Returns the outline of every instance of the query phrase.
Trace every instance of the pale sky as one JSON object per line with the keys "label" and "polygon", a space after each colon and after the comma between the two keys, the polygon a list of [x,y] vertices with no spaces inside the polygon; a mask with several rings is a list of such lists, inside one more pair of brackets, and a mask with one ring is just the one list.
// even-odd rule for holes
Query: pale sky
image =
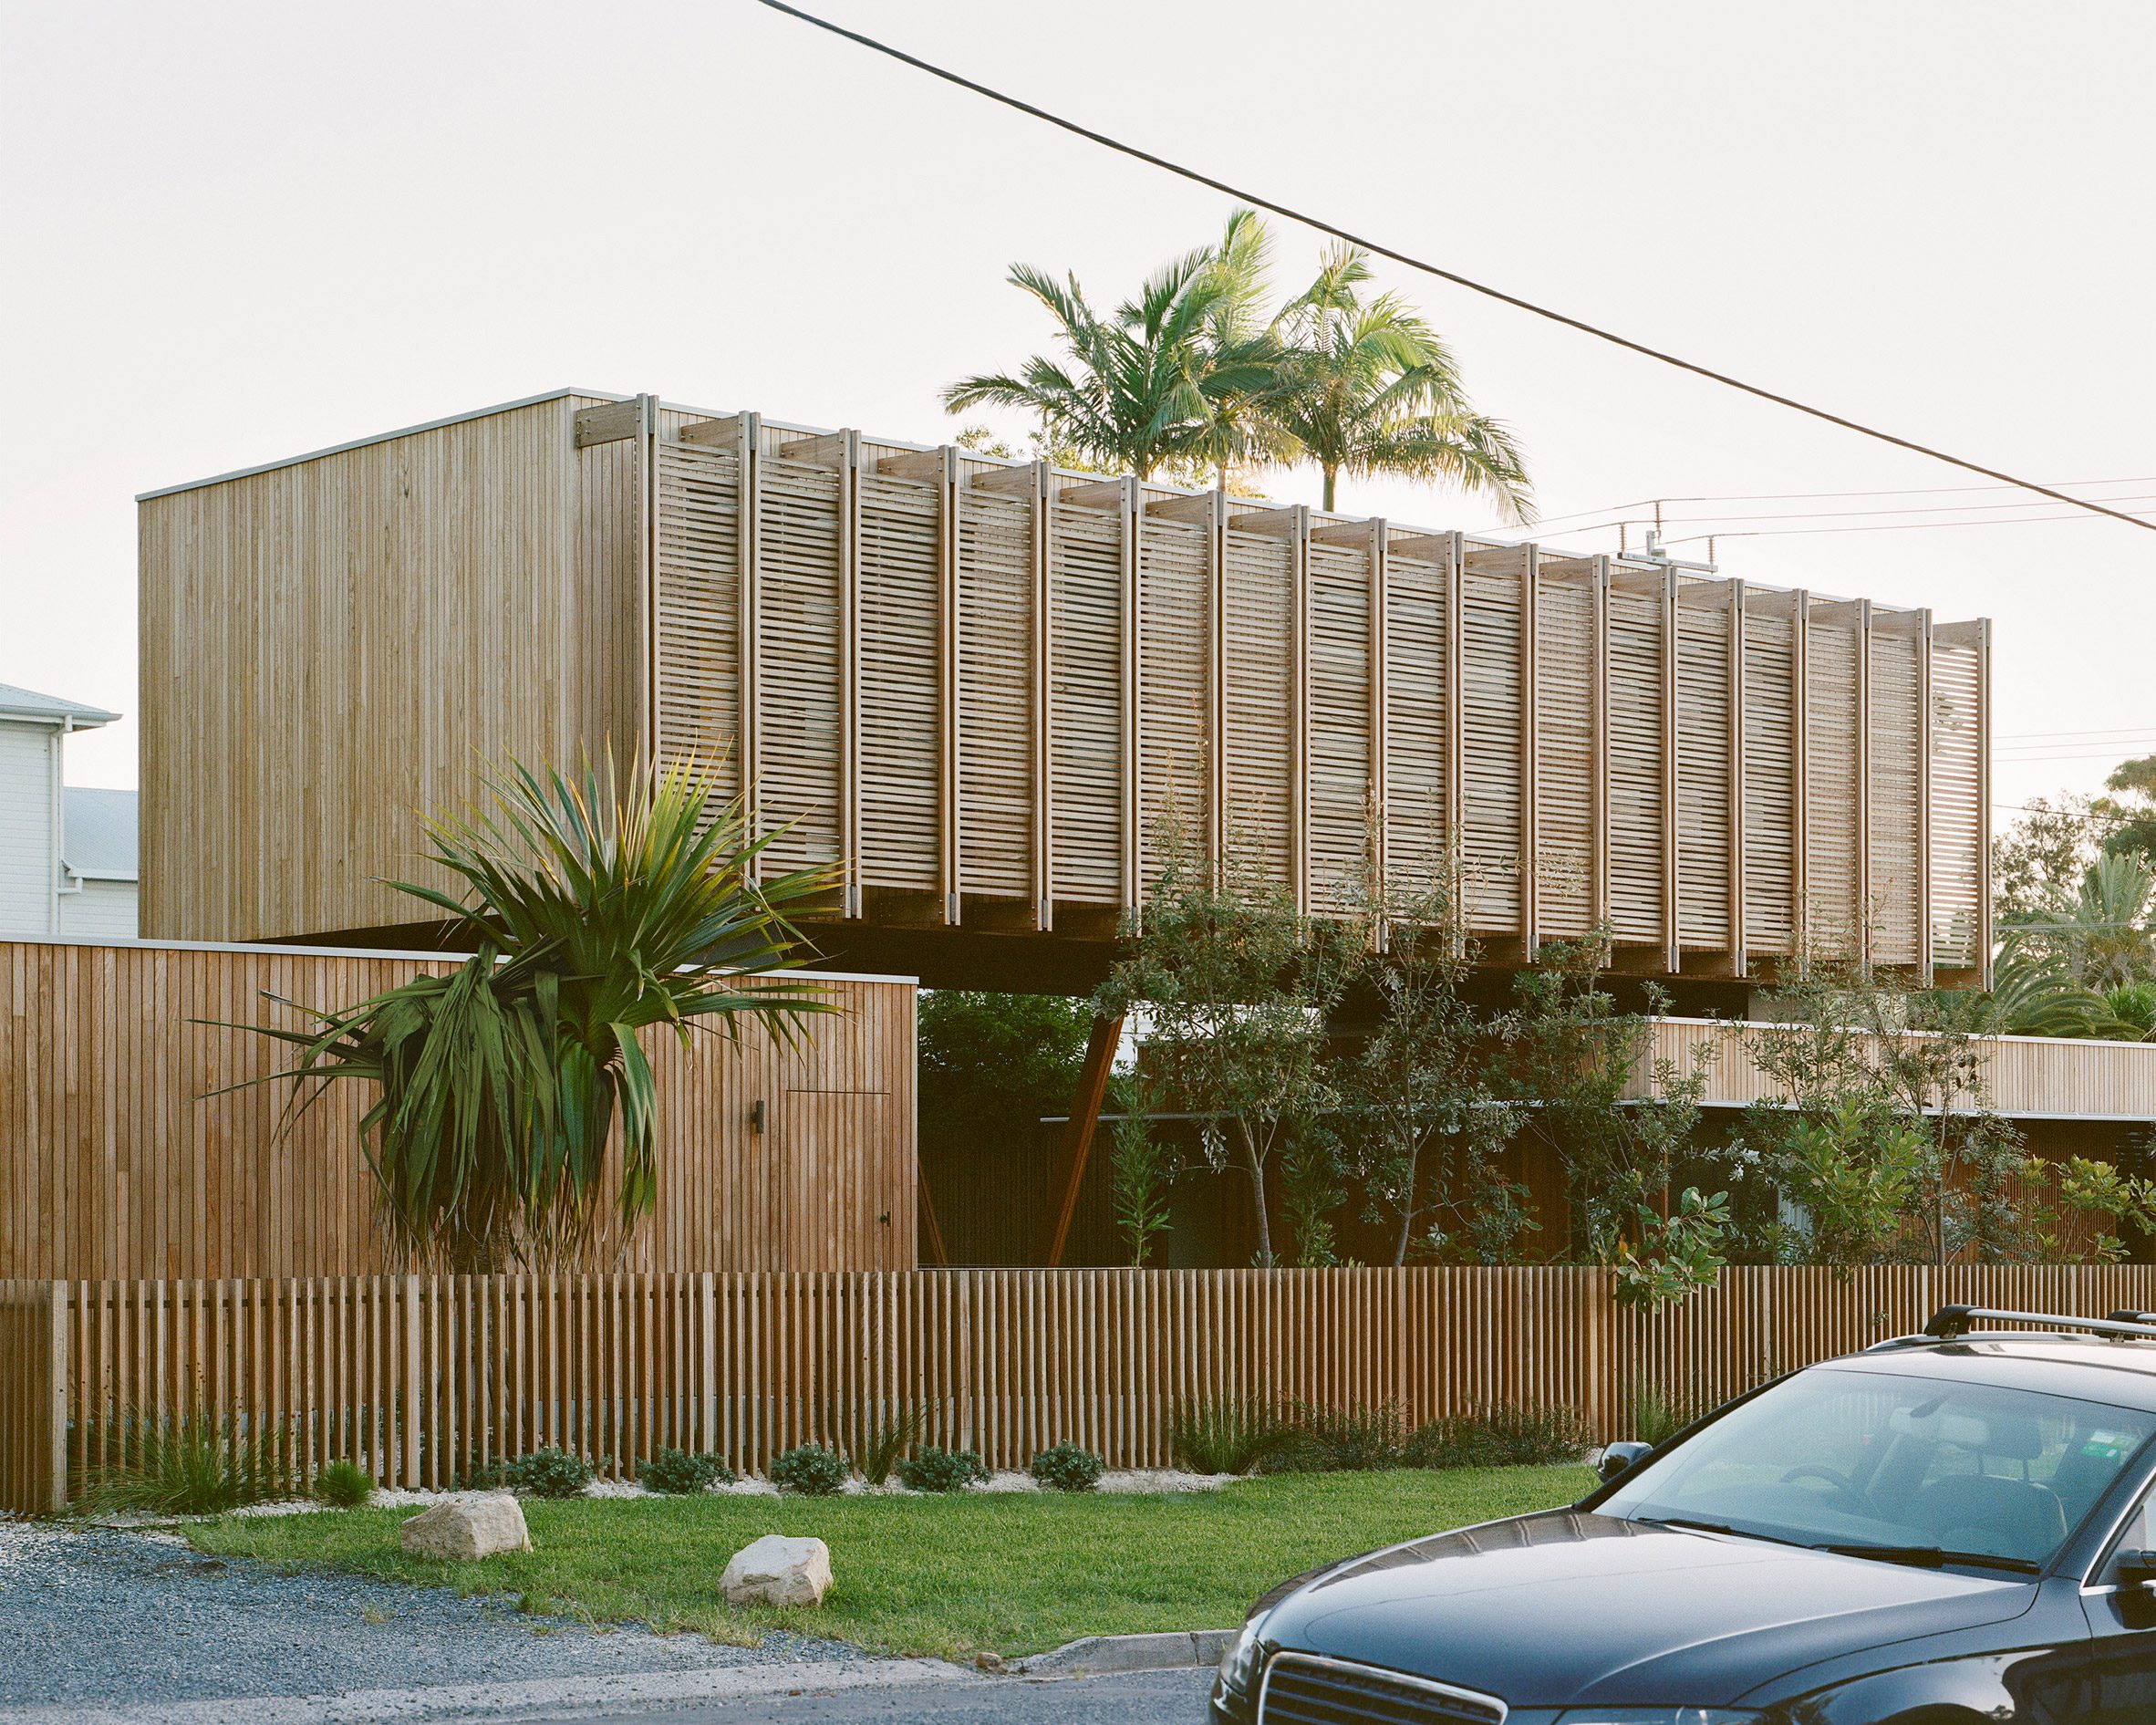
{"label": "pale sky", "polygon": [[[1046,338],[1041,314],[1001,279],[1013,259],[1077,272],[1096,301],[1114,302],[1156,265],[1218,231],[1227,203],[740,0],[648,4],[118,5],[6,5],[0,75],[6,416],[0,423],[0,680],[123,710],[130,721],[70,746],[76,783],[134,783],[134,493],[571,383],[931,442],[953,434],[936,393],[959,373],[1012,366]],[[2043,481],[2133,481],[2099,489],[2156,516],[2155,116],[2156,10],[2144,4],[1448,5],[1099,4],[1065,7],[821,0],[826,13],[1063,112],[1516,292],[1851,416]],[[1996,798],[2095,785],[2120,754],[2156,750],[2156,534],[2090,519],[1922,531],[1719,539],[1725,574],[1996,620]],[[1550,519],[1644,498],[1975,485],[1982,482],[1686,378],[1435,281],[1386,272],[1455,343],[1479,405],[1514,422]],[[1428,489],[1348,483],[1342,505],[1431,527],[1488,527],[1485,507]],[[1705,504],[1739,514],[1917,507],[2020,502],[2012,493]],[[1320,237],[1280,224],[1280,286],[1308,274]],[[1275,494],[1314,502],[1315,477],[1293,474]],[[1551,533],[1550,542],[1610,549],[1614,535]]]}

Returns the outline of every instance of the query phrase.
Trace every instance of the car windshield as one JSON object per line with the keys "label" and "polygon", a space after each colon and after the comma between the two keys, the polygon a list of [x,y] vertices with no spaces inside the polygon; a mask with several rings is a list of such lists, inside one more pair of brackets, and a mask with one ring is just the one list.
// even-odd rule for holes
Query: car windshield
{"label": "car windshield", "polygon": [[2009,1387],[1837,1367],[1804,1371],[1736,1408],[1673,1450],[1643,1465],[1598,1506],[1603,1513],[1635,1521],[1676,1522],[1826,1548],[1871,1551],[1904,1561],[1997,1560],[2000,1567],[2040,1566],[2060,1547],[2156,1429],[2156,1416],[2142,1411]]}

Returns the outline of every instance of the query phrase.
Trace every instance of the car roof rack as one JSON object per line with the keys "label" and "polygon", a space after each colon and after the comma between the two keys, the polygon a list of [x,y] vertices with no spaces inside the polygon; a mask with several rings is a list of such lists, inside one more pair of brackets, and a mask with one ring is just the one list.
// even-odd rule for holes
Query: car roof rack
{"label": "car roof rack", "polygon": [[2114,1340],[2156,1340],[2156,1314],[2120,1309],[2101,1319],[2063,1315],[2036,1313],[1960,1304],[1940,1306],[1924,1327],[1923,1335],[1932,1339],[1951,1340],[1970,1335],[1980,1322],[2004,1322],[2043,1326],[2047,1329],[2086,1332]]}

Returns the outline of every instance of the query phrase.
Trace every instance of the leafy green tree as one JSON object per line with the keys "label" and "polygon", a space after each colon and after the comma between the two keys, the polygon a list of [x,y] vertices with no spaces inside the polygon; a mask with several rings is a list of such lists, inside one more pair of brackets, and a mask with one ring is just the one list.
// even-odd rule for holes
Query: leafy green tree
{"label": "leafy green tree", "polygon": [[[1237,1166],[1249,1180],[1258,1263],[1270,1268],[1280,1258],[1268,1188],[1268,1173],[1309,1148],[1311,1132],[1335,1104],[1325,1026],[1345,987],[1353,956],[1348,937],[1339,928],[1301,916],[1280,888],[1235,867],[1217,884],[1208,864],[1172,823],[1163,823],[1163,870],[1099,999],[1101,1011],[1135,1014],[1142,1028],[1137,1085],[1143,1113],[1196,1116],[1202,1154],[1216,1170]],[[1308,1214],[1307,1190],[1296,1202]]]}
{"label": "leafy green tree", "polygon": [[918,1100],[924,1132],[938,1143],[975,1145],[998,1149],[1035,1140],[1041,1120],[1070,1110],[1090,1034],[1091,1012],[1088,1002],[1052,995],[1012,994],[939,989],[923,992],[919,1003],[917,1041]]}
{"label": "leafy green tree", "polygon": [[1134,1266],[1142,1267],[1149,1262],[1172,1222],[1168,1196],[1175,1172],[1173,1151],[1156,1137],[1142,1111],[1141,1092],[1134,1077],[1120,1074],[1110,1082],[1109,1101],[1117,1116],[1112,1126],[1111,1199],[1115,1223]]}
{"label": "leafy green tree", "polygon": [[1276,380],[1262,406],[1274,431],[1322,471],[1323,508],[1334,509],[1340,475],[1395,475],[1457,486],[1494,500],[1509,520],[1531,520],[1531,495],[1523,457],[1508,426],[1472,407],[1452,352],[1420,315],[1394,294],[1365,295],[1371,274],[1367,253],[1342,244],[1327,253],[1311,284],[1280,310],[1271,327],[1281,354]]}
{"label": "leafy green tree", "polygon": [[617,775],[610,762],[569,776],[513,764],[485,777],[483,807],[427,823],[428,857],[461,884],[456,892],[398,882],[398,888],[446,918],[443,945],[470,947],[472,956],[444,975],[422,975],[340,1011],[303,1008],[312,1028],[252,1027],[296,1049],[286,1127],[330,1082],[359,1081],[376,1093],[361,1118],[362,1142],[395,1238],[416,1256],[468,1271],[571,1262],[588,1248],[606,1205],[609,1145],[619,1127],[612,1209],[626,1231],[648,1214],[655,1196],[656,1089],[640,1034],[660,1028],[688,1044],[700,1028],[736,1039],[748,1020],[791,1036],[803,1015],[833,1009],[814,987],[769,978],[798,943],[785,911],[831,887],[828,870],[799,871],[758,885],[750,868],[768,839],[751,840],[741,804],[720,802],[712,767],[687,762]]}
{"label": "leafy green tree", "polygon": [[[1691,1154],[1707,1081],[1706,1055],[1689,1071],[1653,1055],[1649,1015],[1667,1011],[1659,991],[1649,990],[1649,1014],[1623,1011],[1601,982],[1611,951],[1606,931],[1585,940],[1545,946],[1540,964],[1516,978],[1516,1005],[1495,1024],[1502,1053],[1501,1091],[1521,1109],[1521,1137],[1542,1147],[1563,1170],[1578,1253],[1592,1263],[1635,1265],[1633,1285],[1652,1287],[1659,1299],[1672,1287],[1689,1287],[1689,1273],[1714,1255],[1697,1248],[1716,1239],[1704,1231],[1721,1218],[1680,1196],[1674,1215],[1685,1218],[1678,1229],[1643,1230],[1642,1216],[1662,1217],[1679,1163]],[[1656,1272],[1658,1248],[1667,1252],[1666,1273]]]}
{"label": "leafy green tree", "polygon": [[2103,850],[2113,818],[2087,797],[2067,795],[2055,800],[2032,796],[2017,819],[1994,840],[1991,855],[1995,919],[2001,925],[2037,919],[2060,899],[2073,895],[2087,866]]}
{"label": "leafy green tree", "polygon": [[1500,1158],[1520,1122],[1519,1111],[1496,1094],[1482,1022],[1462,993],[1476,957],[1466,937],[1456,871],[1441,855],[1365,891],[1384,939],[1369,940],[1358,981],[1376,1004],[1375,1026],[1342,1065],[1342,1117],[1357,1151],[1353,1162],[1370,1202],[1370,1221],[1387,1226],[1394,1264],[1405,1263],[1411,1252],[1456,1261],[1507,1262],[1522,1232],[1533,1228],[1520,1188],[1503,1178]]}
{"label": "leafy green tree", "polygon": [[2107,777],[2107,789],[2111,795],[2098,800],[2096,810],[2109,826],[2102,840],[2105,849],[2112,855],[2139,857],[2149,866],[2156,868],[2156,753],[2125,761]]}

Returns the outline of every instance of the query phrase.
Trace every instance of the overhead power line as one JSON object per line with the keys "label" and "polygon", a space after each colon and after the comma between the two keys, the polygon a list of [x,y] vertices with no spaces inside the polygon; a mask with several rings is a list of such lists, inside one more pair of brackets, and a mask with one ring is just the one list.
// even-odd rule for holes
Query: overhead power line
{"label": "overhead power line", "polygon": [[1100,146],[1340,240],[1372,254],[1674,368],[1879,442],[2146,530],[2156,531],[2155,523],[1908,439],[1739,379],[1465,275],[1084,125],[891,45],[780,0],[759,0],[765,6]]}
{"label": "overhead power line", "polygon": [[[1597,517],[1633,519],[1623,512],[1654,508],[1660,504],[1799,501],[1838,498],[1978,494],[2023,489],[2017,485],[1867,488],[1850,490],[1674,495],[1631,500],[1538,519],[1538,525]],[[2156,475],[2088,480],[2065,480],[2049,483],[2058,488],[2156,484]],[[2140,499],[2117,497],[2092,500],[2101,502],[2130,502]],[[1850,513],[1829,510],[1821,514]]]}

